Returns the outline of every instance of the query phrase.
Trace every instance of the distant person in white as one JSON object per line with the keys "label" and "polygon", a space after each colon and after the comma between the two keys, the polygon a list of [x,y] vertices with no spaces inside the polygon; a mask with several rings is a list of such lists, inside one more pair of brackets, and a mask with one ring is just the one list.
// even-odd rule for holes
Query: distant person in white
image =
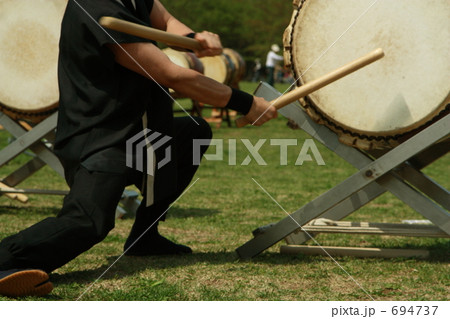
{"label": "distant person in white", "polygon": [[256,82],[259,81],[262,67],[261,62],[259,58],[258,58],[254,60],[255,65],[253,71],[254,71],[253,75],[252,82]]}
{"label": "distant person in white", "polygon": [[278,63],[279,62],[283,61],[283,56],[281,56],[277,54],[280,50],[279,46],[276,44],[271,45],[271,49],[267,55],[266,64],[266,70],[268,78],[267,79],[268,85],[269,83],[272,87],[274,84],[274,74],[275,68]]}

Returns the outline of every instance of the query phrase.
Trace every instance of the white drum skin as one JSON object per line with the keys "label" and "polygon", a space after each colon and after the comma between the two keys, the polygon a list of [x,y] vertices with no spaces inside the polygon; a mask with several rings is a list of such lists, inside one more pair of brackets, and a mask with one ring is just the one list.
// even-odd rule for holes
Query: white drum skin
{"label": "white drum skin", "polygon": [[2,43],[0,54],[0,102],[2,110],[6,108],[13,113],[12,118],[17,112],[17,117],[39,118],[41,115],[57,108],[59,97],[57,74],[58,48],[61,22],[68,0],[0,0],[0,43]]}

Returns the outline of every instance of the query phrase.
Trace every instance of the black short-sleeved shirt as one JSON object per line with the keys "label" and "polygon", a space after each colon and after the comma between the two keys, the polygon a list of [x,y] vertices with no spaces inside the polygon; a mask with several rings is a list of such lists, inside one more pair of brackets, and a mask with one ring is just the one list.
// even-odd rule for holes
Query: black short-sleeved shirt
{"label": "black short-sleeved shirt", "polygon": [[[142,117],[146,111],[149,129],[172,137],[172,116],[171,101],[167,94],[154,82],[117,64],[111,51],[105,44],[147,42],[151,41],[107,29],[108,35],[96,22],[103,16],[112,16],[151,27],[150,15],[153,5],[153,0],[135,0],[135,9],[131,1],[124,0],[125,7],[119,0],[69,0],[62,23],[58,71],[60,95],[59,115],[55,145],[55,153],[65,162],[81,163],[89,169],[116,172],[123,172],[126,167],[125,160],[126,140],[143,130]],[[170,165],[164,169],[170,171]]]}

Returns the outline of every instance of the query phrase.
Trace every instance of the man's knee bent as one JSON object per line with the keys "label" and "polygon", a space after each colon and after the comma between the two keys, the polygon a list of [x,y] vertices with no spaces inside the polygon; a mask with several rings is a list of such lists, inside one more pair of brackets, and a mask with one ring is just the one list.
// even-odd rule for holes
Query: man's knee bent
{"label": "man's knee bent", "polygon": [[212,138],[212,131],[210,126],[208,122],[202,118],[196,118],[196,122],[197,121],[199,125],[197,125],[197,130],[195,138],[201,139],[205,139],[211,140]]}

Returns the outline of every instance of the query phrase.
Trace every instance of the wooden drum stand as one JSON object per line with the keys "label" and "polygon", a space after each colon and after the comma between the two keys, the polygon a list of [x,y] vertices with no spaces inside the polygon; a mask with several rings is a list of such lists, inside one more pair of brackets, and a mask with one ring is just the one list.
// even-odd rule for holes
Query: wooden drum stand
{"label": "wooden drum stand", "polygon": [[[32,127],[21,121],[15,120],[0,110],[0,124],[16,139],[0,151],[0,168],[6,165],[10,161],[28,150],[32,151],[35,156],[24,165],[0,180],[0,195],[6,195],[11,198],[25,203],[28,199],[27,194],[67,195],[68,191],[58,190],[32,189],[17,189],[16,186],[24,181],[40,169],[46,165],[53,169],[57,174],[64,178],[64,170],[59,160],[52,151],[53,143],[57,121],[57,112],[52,114],[41,122]],[[122,206],[118,206],[116,210],[116,217],[121,217],[128,213],[134,214],[140,204],[137,192],[130,190],[125,190],[122,196],[121,202]]]}
{"label": "wooden drum stand", "polygon": [[[338,135],[325,126],[316,124],[297,102],[281,108],[279,112],[333,152],[359,170],[353,175],[277,223],[261,227],[252,233],[256,236],[236,250],[241,259],[248,259],[257,255],[285,238],[289,245],[281,247],[281,253],[304,253],[340,255],[351,255],[373,257],[401,257],[416,256],[423,257],[427,255],[427,251],[403,250],[396,249],[388,250],[365,248],[348,248],[307,246],[299,245],[311,239],[309,233],[314,234],[321,232],[364,234],[377,234],[406,236],[450,237],[450,192],[419,171],[446,154],[450,148],[450,115],[447,115],[398,146],[385,152],[371,151],[363,151],[340,143]],[[356,223],[344,222],[331,222],[335,225],[314,225],[309,222],[319,218],[335,221],[339,221],[349,215],[387,191],[388,191],[436,225],[374,224],[359,224],[360,227],[354,227]],[[276,99],[281,94],[268,84],[262,83],[258,88],[255,94],[268,100]]]}

